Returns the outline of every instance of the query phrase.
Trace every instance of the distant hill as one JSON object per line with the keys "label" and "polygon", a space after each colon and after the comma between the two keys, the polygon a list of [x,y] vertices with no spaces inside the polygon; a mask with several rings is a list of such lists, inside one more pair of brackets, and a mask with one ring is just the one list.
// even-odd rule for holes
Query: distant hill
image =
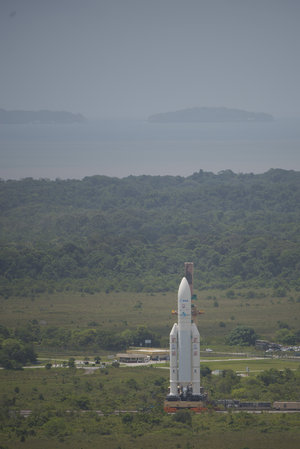
{"label": "distant hill", "polygon": [[180,123],[207,122],[229,122],[272,121],[273,119],[272,115],[264,113],[258,113],[241,110],[222,107],[196,107],[170,112],[160,113],[152,115],[148,118],[148,122],[169,123],[173,122]]}
{"label": "distant hill", "polygon": [[69,112],[63,111],[48,111],[50,110],[30,111],[20,110],[8,111],[0,108],[0,124],[65,124],[85,122],[84,116],[80,114],[74,114]]}

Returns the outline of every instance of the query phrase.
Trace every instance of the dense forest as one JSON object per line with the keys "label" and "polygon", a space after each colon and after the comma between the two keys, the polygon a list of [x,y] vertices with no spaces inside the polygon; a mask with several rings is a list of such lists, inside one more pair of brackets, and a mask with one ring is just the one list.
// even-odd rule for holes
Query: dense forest
{"label": "dense forest", "polygon": [[256,286],[283,289],[300,286],[300,172],[273,169],[263,174],[236,174],[229,170],[215,174],[201,170],[188,177],[172,176],[130,176],[122,179],[103,176],[87,177],[81,180],[63,180],[31,179],[0,181],[0,294],[6,297],[13,295],[33,296],[39,293],[74,289],[92,293],[96,291],[164,291],[176,289],[184,261],[193,261],[197,272],[195,288]]}

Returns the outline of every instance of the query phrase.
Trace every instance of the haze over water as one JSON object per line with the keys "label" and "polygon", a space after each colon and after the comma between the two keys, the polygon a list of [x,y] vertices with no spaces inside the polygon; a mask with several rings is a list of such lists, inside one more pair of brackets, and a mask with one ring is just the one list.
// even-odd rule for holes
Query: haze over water
{"label": "haze over water", "polygon": [[138,120],[111,120],[91,121],[83,124],[61,125],[0,125],[0,156],[1,160],[0,175],[1,179],[20,179],[25,177],[42,178],[78,178],[98,174],[121,177],[146,174],[157,175],[176,175],[187,176],[201,169],[216,173],[222,170],[230,169],[237,173],[262,173],[272,168],[300,170],[300,119],[292,120],[276,120],[272,122],[238,123],[161,124]]}
{"label": "haze over water", "polygon": [[188,175],[200,169],[217,172],[228,168],[236,172],[263,172],[273,167],[299,170],[299,122],[278,120],[272,123],[238,124],[160,125],[147,123],[146,118],[153,114],[195,107],[223,107],[268,113],[276,117],[300,117],[300,63],[299,52],[300,30],[300,2],[295,0],[0,0],[0,109],[68,111],[100,120],[83,125],[59,126],[0,126],[0,177],[5,178],[41,177],[81,178],[88,175],[103,174],[122,177],[131,174],[157,174]]}

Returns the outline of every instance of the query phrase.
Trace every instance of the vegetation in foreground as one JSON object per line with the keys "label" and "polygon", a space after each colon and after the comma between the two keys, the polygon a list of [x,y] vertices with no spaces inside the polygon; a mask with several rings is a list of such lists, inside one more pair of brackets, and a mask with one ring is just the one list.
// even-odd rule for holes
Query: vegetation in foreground
{"label": "vegetation in foreground", "polygon": [[[289,449],[296,447],[295,443],[300,436],[300,414],[265,414],[257,415],[242,413],[217,414],[213,409],[200,415],[184,412],[173,415],[167,415],[161,410],[168,384],[168,370],[152,368],[117,368],[109,367],[87,375],[85,370],[72,368],[60,369],[46,369],[18,371],[0,371],[0,377],[2,398],[1,411],[1,435],[2,447],[7,449],[48,447],[71,448],[88,448],[92,444],[96,447],[131,449],[140,447],[151,448],[201,448],[204,440],[216,449],[231,448],[241,449],[246,447],[258,449],[284,448]],[[264,400],[288,399],[300,397],[300,370],[268,370],[257,376],[241,378],[230,370],[224,371],[223,376],[212,376],[208,369],[203,367],[202,376],[205,387],[209,392],[211,398],[229,397],[256,400],[259,393]],[[25,418],[20,414],[20,410],[31,410],[31,414]],[[114,410],[124,410],[121,414],[115,415]],[[104,415],[97,414],[100,409]]]}
{"label": "vegetation in foreground", "polygon": [[[86,449],[91,446],[118,449],[201,448],[204,441],[216,449],[283,449],[294,449],[300,436],[298,415],[276,415],[218,414],[212,410],[202,415],[187,414],[172,416],[162,413],[162,405],[168,386],[169,369],[143,368],[105,368],[88,375],[82,370],[69,368],[55,369],[48,364],[46,369],[0,370],[2,400],[1,411],[1,444],[5,449],[36,448]],[[162,343],[166,342],[174,317],[169,313],[176,303],[176,294],[144,294],[108,293],[81,296],[70,293],[66,294],[41,295],[33,301],[20,297],[1,300],[2,342],[14,336],[23,343],[33,341],[37,352],[51,350],[67,354],[70,349],[66,335],[76,338],[73,349],[85,355],[90,351],[99,354],[105,351],[94,338],[104,333],[109,335],[124,333],[131,336],[146,329],[136,327],[138,322],[148,327]],[[230,290],[200,291],[198,302],[206,314],[200,317],[199,327],[205,344],[214,343],[224,350],[224,337],[252,337],[252,332],[241,332],[240,325],[253,327],[260,336],[275,337],[282,329],[294,333],[299,327],[299,302],[295,291],[284,297],[276,297],[273,290]],[[297,362],[279,360],[275,369],[272,360],[264,360],[265,371],[256,373],[259,361],[248,362],[205,362],[202,367],[202,382],[212,399],[233,397],[242,400],[300,400],[299,372]],[[235,370],[246,371],[245,365],[250,367],[250,377],[240,379]],[[226,369],[221,376],[211,376],[211,369]],[[114,410],[139,411],[139,413],[123,413],[117,416],[113,414]],[[20,416],[19,410],[32,410],[29,418]],[[227,351],[240,350],[234,346],[226,346]],[[104,411],[104,416],[99,416],[94,410]],[[249,350],[249,346],[242,346],[242,351]]]}

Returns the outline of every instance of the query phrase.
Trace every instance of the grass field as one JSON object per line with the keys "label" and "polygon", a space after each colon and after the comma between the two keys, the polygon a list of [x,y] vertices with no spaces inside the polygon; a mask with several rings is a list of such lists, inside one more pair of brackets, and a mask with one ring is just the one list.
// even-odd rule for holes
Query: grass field
{"label": "grass field", "polygon": [[[171,314],[172,309],[177,309],[177,292],[162,294],[128,293],[100,293],[92,295],[83,295],[72,293],[59,293],[38,297],[33,300],[26,298],[11,298],[7,300],[0,298],[0,323],[13,328],[34,319],[46,326],[54,326],[72,329],[76,328],[80,329],[97,326],[103,329],[122,331],[128,328],[134,328],[140,325],[145,325],[165,338],[166,344],[171,327],[177,317]],[[198,319],[198,325],[201,335],[202,345],[223,345],[225,336],[239,324],[250,326],[264,339],[273,339],[278,328],[278,321],[286,322],[291,328],[300,329],[300,310],[299,293],[291,291],[286,298],[274,298],[270,290],[261,290],[255,293],[255,298],[248,299],[246,290],[236,291],[233,298],[226,298],[226,291],[216,290],[198,292],[197,307],[205,312]]]}
{"label": "grass field", "polygon": [[300,369],[300,358],[297,360],[291,360],[284,358],[279,359],[266,359],[254,360],[248,359],[243,361],[239,360],[226,360],[214,361],[203,359],[201,360],[201,364],[207,366],[212,370],[218,370],[231,369],[237,372],[242,373],[246,373],[249,368],[249,374],[260,372],[272,368],[280,370],[287,368],[294,370],[296,369]]}
{"label": "grass field", "polygon": [[[127,426],[127,430],[119,433],[112,430],[105,430],[111,434],[103,435],[103,424],[108,427],[107,418],[105,424],[103,418],[96,419],[90,416],[72,418],[74,429],[71,435],[66,431],[59,437],[41,435],[37,438],[29,437],[24,441],[20,442],[20,438],[12,440],[3,440],[2,447],[7,449],[88,449],[92,447],[98,449],[199,449],[205,447],[216,449],[295,449],[299,446],[300,431],[293,424],[293,430],[289,431],[291,417],[282,420],[280,424],[276,423],[279,430],[275,430],[273,425],[266,424],[266,420],[260,417],[256,418],[256,429],[249,422],[243,429],[229,429],[225,422],[222,430],[214,430],[215,416],[210,417],[213,425],[209,426],[210,422],[202,424],[200,416],[193,417],[193,427],[189,429],[181,425],[176,428],[170,417],[164,431],[158,430],[153,426],[151,431],[135,430],[136,426]],[[114,417],[109,419],[110,429],[115,425],[124,428],[120,417]],[[199,428],[204,430],[196,431],[192,429],[198,424]],[[138,429],[142,428],[141,424]]]}

